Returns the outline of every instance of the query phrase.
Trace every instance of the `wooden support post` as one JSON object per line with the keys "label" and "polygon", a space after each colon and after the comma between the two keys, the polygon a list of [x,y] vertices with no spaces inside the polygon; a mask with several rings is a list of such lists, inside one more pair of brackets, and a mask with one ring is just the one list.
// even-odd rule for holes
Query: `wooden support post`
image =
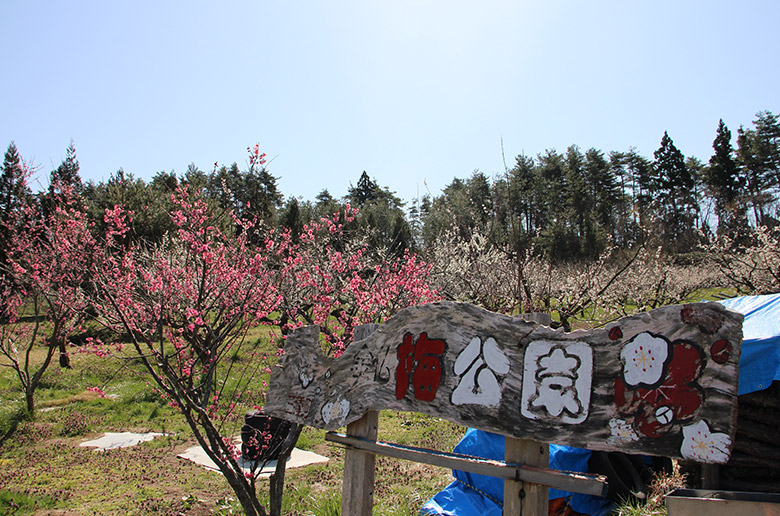
{"label": "wooden support post", "polygon": [[[344,473],[342,487],[342,516],[372,516],[373,502],[376,457],[372,454],[348,448],[345,453]],[[370,410],[365,413],[363,417],[347,426],[347,436],[360,437],[376,441],[378,434],[378,411]],[[375,323],[355,327],[354,340],[361,340],[368,337],[376,328]]]}
{"label": "wooden support post", "polygon": [[715,464],[709,464],[703,463],[700,468],[701,474],[701,489],[716,490],[720,489],[719,475],[720,471],[719,465]]}
{"label": "wooden support post", "polygon": [[[542,485],[512,480],[505,480],[504,487],[504,501],[503,516],[546,516],[548,512],[548,487]],[[507,437],[505,445],[505,462],[545,468],[549,467],[549,448],[547,444],[527,439],[518,439]]]}
{"label": "wooden support post", "polygon": [[[342,488],[342,516],[368,516],[372,515],[375,471],[375,455],[353,449],[347,448],[345,452],[344,474]],[[361,419],[347,426],[347,435],[376,440],[378,433],[378,411],[368,411]]]}

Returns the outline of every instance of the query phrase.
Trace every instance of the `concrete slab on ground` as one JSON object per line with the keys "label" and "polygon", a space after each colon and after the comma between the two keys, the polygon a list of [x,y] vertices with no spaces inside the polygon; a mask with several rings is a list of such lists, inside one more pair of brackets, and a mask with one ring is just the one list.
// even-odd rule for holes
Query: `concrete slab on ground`
{"label": "concrete slab on ground", "polygon": [[98,451],[134,446],[142,442],[150,441],[156,437],[161,436],[166,434],[152,432],[144,433],[120,432],[122,433],[106,432],[103,437],[93,440],[83,442],[78,446],[85,447],[94,447]]}
{"label": "concrete slab on ground", "polygon": [[[303,467],[309,465],[327,462],[328,458],[317,454],[313,452],[294,448],[288,461],[286,467],[287,469]],[[186,459],[198,464],[207,469],[219,472],[219,470],[214,462],[208,457],[203,449],[199,445],[186,449],[185,452],[178,455],[178,457]],[[268,461],[260,473],[260,477],[268,477],[273,473],[277,464],[277,460]],[[252,462],[241,457],[239,460],[239,464],[245,472],[250,472],[252,466]]]}

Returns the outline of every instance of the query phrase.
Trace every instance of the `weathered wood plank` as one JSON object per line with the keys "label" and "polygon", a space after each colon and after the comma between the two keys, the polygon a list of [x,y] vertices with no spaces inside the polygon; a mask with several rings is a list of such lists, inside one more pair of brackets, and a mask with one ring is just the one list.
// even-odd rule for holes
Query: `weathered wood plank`
{"label": "weathered wood plank", "polygon": [[[375,477],[375,455],[367,453],[354,449],[348,449],[345,454],[344,465],[344,474],[342,486],[342,516],[371,516],[373,508],[373,500]],[[359,419],[347,425],[347,435],[373,440],[377,440],[379,411],[369,410]],[[371,324],[355,328],[354,336],[356,340],[361,340],[366,338],[376,329],[377,325]]]}
{"label": "weathered wood plank", "polygon": [[[539,516],[548,513],[548,486],[541,484],[522,481],[519,479],[505,480],[504,485],[504,499],[503,516]],[[506,438],[505,445],[505,462],[545,468],[549,467],[549,445],[537,441],[522,439]]]}
{"label": "weathered wood plank", "polygon": [[[344,473],[342,488],[342,516],[368,516],[372,515],[375,477],[375,455],[363,452],[355,448],[347,449],[345,454]],[[361,419],[348,425],[347,430],[349,435],[373,440],[377,439],[378,425],[378,411],[369,410]]]}
{"label": "weathered wood plank", "polygon": [[288,336],[284,357],[272,373],[266,413],[311,426],[333,430],[361,418],[365,411],[387,409],[427,413],[469,426],[517,438],[572,445],[592,449],[680,457],[701,462],[726,463],[734,438],[736,418],[736,395],[742,316],[713,302],[666,307],[620,320],[597,330],[566,333],[517,318],[492,313],[472,305],[444,302],[407,308],[391,318],[367,338],[355,341],[338,360],[322,355],[318,344],[319,330],[315,327],[300,328]]}
{"label": "weathered wood plank", "polygon": [[515,465],[500,461],[443,452],[385,442],[352,437],[337,432],[329,432],[324,436],[327,441],[336,443],[361,451],[453,469],[493,477],[547,485],[568,491],[603,496],[607,493],[606,478],[602,476],[568,472],[536,467]]}

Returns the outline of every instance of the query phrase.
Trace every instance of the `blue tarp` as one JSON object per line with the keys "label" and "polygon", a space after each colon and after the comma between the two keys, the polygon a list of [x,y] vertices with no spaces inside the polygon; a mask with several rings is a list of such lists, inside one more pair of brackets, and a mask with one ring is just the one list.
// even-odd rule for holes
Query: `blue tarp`
{"label": "blue tarp", "polygon": [[719,302],[729,309],[742,313],[745,317],[743,325],[743,341],[740,360],[738,394],[745,394],[768,388],[774,380],[780,380],[780,294],[738,297]]}
{"label": "blue tarp", "polygon": [[[738,394],[744,394],[767,388],[775,380],[780,380],[780,294],[773,295],[740,297],[720,302],[726,307],[744,314],[742,353],[741,351]],[[428,501],[420,511],[420,515],[465,516],[501,516],[503,499],[503,480],[459,471],[453,471],[455,481]],[[499,460],[504,459],[504,437],[494,434],[473,429],[469,429],[453,451],[457,453]],[[587,472],[591,451],[583,449],[550,444],[550,468],[567,471]],[[566,496],[573,510],[581,513],[599,516],[607,514],[613,506],[607,498],[565,492],[550,488],[550,499]]]}
{"label": "blue tarp", "polygon": [[[420,511],[419,515],[470,516],[501,516],[503,499],[503,480],[492,477],[453,470],[455,481],[428,501]],[[504,436],[473,429],[469,429],[453,451],[465,455],[477,456],[497,460],[504,460]],[[550,467],[557,470],[587,472],[591,451],[583,449],[550,444]],[[573,510],[586,514],[607,515],[613,504],[606,498],[570,493],[550,488],[550,499],[561,497],[570,497],[569,502]]]}

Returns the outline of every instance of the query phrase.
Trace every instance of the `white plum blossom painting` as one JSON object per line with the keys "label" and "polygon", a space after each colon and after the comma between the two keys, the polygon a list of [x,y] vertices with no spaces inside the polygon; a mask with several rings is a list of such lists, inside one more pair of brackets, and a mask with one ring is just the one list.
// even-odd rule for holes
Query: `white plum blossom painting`
{"label": "white plum blossom painting", "polygon": [[683,442],[681,448],[681,455],[688,459],[700,462],[715,463],[727,463],[730,455],[731,439],[728,434],[711,431],[706,421],[700,420],[694,424],[683,427]]}
{"label": "white plum blossom painting", "polygon": [[626,384],[632,386],[657,384],[661,379],[669,350],[669,344],[667,340],[656,337],[648,333],[641,333],[623,347],[621,354],[621,358],[624,364],[623,373]]}

